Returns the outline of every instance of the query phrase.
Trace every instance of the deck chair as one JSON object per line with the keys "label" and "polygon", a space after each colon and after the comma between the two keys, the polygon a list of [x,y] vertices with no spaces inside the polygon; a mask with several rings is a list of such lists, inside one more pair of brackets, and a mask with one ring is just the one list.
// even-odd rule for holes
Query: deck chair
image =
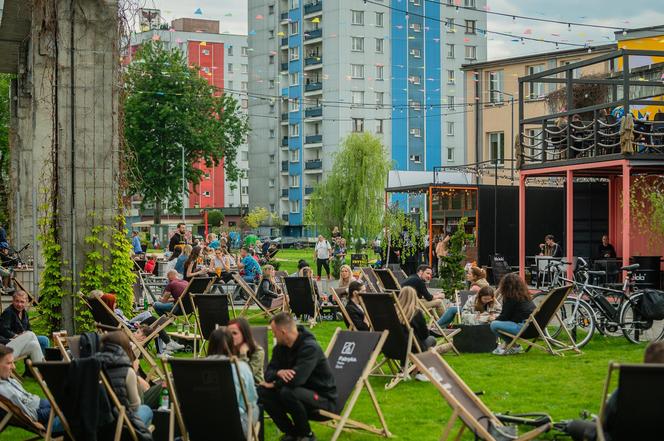
{"label": "deck chair", "polygon": [[[250,441],[258,439],[258,424],[252,425],[245,436],[242,426],[233,378],[232,364],[239,373],[237,359],[228,360],[214,359],[171,359],[164,362],[171,367],[172,376],[167,376],[167,384],[172,401],[171,418],[175,418],[185,441],[208,441],[212,435],[223,428],[223,439],[230,441]],[[252,408],[247,404],[249,422],[254,418]],[[240,381],[244,401],[248,402],[244,384]],[[173,429],[168,439],[173,440]]]}
{"label": "deck chair", "polygon": [[[572,284],[552,289],[531,314],[524,324],[519,332],[516,336],[500,330],[500,333],[513,339],[505,347],[506,351],[519,342],[527,345],[526,352],[533,347],[546,351],[553,355],[564,355],[563,351],[571,350],[578,354],[581,353],[565,325],[561,327],[571,344],[566,344],[549,336],[545,331],[547,327],[554,318],[560,323],[564,323],[560,316],[559,311],[565,300],[572,289]],[[542,339],[546,345],[545,347],[535,342]]]}
{"label": "deck chair", "polygon": [[[440,439],[442,441],[452,439],[459,440],[466,429],[471,430],[479,440],[494,441],[508,439],[523,441],[534,439],[551,428],[551,418],[544,414],[535,414],[523,415],[523,419],[518,416],[509,415],[509,420],[537,426],[536,428],[518,437],[498,437],[499,432],[507,433],[512,429],[504,425],[499,416],[494,414],[476,395],[447,363],[442,357],[432,351],[428,351],[423,353],[410,355],[411,360],[423,374],[427,376],[452,409],[452,414],[446,426]],[[456,435],[451,434],[457,419],[461,420],[461,427]],[[531,420],[525,419],[529,416],[534,418]]]}
{"label": "deck chair", "polygon": [[355,332],[356,329],[347,311],[345,306],[340,297],[340,291],[344,293],[345,289],[334,288],[330,288],[330,293],[332,298],[338,306],[339,310],[341,313],[345,323],[348,329]]}
{"label": "deck chair", "polygon": [[[326,350],[326,356],[334,378],[338,393],[337,408],[334,412],[318,410],[316,415],[312,415],[310,419],[331,419],[335,428],[331,441],[336,441],[345,427],[364,430],[385,437],[391,436],[378,402],[369,381],[369,377],[388,335],[388,331],[378,332],[361,332],[343,331],[337,328]],[[362,390],[366,388],[381,425],[381,429],[349,418]]]}
{"label": "deck chair", "polygon": [[[0,435],[5,428],[10,426],[19,428],[37,435],[37,436],[29,440],[34,440],[43,439],[47,441],[54,439],[50,434],[50,430],[49,430],[37,421],[32,420],[29,416],[25,415],[21,409],[2,395],[0,395],[0,414],[5,414],[0,421]],[[48,421],[52,426],[52,418]],[[59,439],[63,437],[55,437]]]}
{"label": "deck chair", "polygon": [[400,284],[406,280],[407,276],[403,270],[400,264],[388,264],[387,267],[388,268],[392,271],[392,273]]}
{"label": "deck chair", "polygon": [[183,316],[185,323],[191,326],[192,322],[197,322],[196,309],[192,300],[192,295],[201,294],[207,294],[210,290],[215,281],[215,277],[209,277],[205,276],[201,277],[196,276],[192,278],[183,292],[174,303],[173,307],[168,314],[172,316]]}
{"label": "deck chair", "polygon": [[382,286],[385,291],[400,291],[401,287],[399,283],[394,275],[390,269],[374,269],[374,272],[378,278]]}
{"label": "deck chair", "polygon": [[268,333],[269,329],[268,326],[251,326],[251,330],[255,343],[264,349],[264,364],[263,369],[265,371],[269,363],[269,342]]}
{"label": "deck chair", "polygon": [[612,376],[614,372],[619,371],[618,389],[612,393],[617,395],[616,407],[617,411],[612,417],[611,425],[613,429],[611,434],[613,440],[638,440],[653,439],[654,434],[661,433],[661,422],[664,417],[664,408],[661,403],[661,398],[664,394],[664,364],[624,364],[610,363],[604,390],[601,408],[597,420],[597,436],[599,441],[604,441],[606,437],[603,418]]}
{"label": "deck chair", "polygon": [[367,292],[383,292],[382,287],[379,282],[378,276],[375,273],[373,268],[369,267],[362,267],[361,270],[363,277],[365,281],[366,287]]}
{"label": "deck chair", "polygon": [[196,315],[198,322],[198,328],[201,332],[201,336],[206,341],[210,334],[218,326],[227,326],[230,319],[229,310],[229,300],[227,294],[197,294],[191,296],[196,310]]}
{"label": "deck chair", "polygon": [[489,256],[492,272],[492,281],[494,286],[498,286],[500,282],[505,275],[515,271],[514,270],[513,267],[508,264],[504,256],[500,254],[494,254]]}
{"label": "deck chair", "polygon": [[433,308],[427,308],[424,302],[424,300],[418,297],[417,300],[419,307],[423,312],[429,328],[435,329],[440,337],[444,340],[457,355],[461,355],[451,339],[461,331],[459,329],[443,328],[438,324],[438,317]]}
{"label": "deck chair", "polygon": [[288,295],[288,301],[291,312],[298,317],[306,316],[309,321],[311,327],[315,326],[319,311],[319,304],[313,283],[316,283],[308,277],[285,277],[286,288]]}
{"label": "deck chair", "polygon": [[51,410],[47,426],[47,431],[50,432],[55,416],[59,417],[65,433],[71,440],[75,440],[73,433],[61,407],[59,403],[66,403],[66,396],[64,388],[68,374],[69,366],[69,362],[49,362],[33,363],[28,359],[27,365],[51,406]]}
{"label": "deck chair", "polygon": [[[259,315],[263,315],[269,319],[276,313],[283,309],[283,306],[279,306],[274,308],[268,308],[259,301],[256,293],[249,285],[239,274],[236,273],[232,275],[234,281],[247,296],[247,299],[238,316],[245,316],[248,320]],[[254,304],[259,307],[259,312],[252,314],[248,314],[249,309],[252,304]]]}
{"label": "deck chair", "polygon": [[[410,362],[408,355],[412,352],[420,352],[421,348],[409,324],[403,325],[400,319],[404,314],[397,300],[396,293],[360,293],[360,300],[369,321],[372,330],[378,332],[389,331],[389,335],[382,348],[383,360],[371,374],[378,376],[386,376],[392,379],[385,385],[385,389],[390,389],[396,386],[400,381],[410,379],[410,374],[415,368]],[[392,374],[385,374],[382,367],[386,365]]]}

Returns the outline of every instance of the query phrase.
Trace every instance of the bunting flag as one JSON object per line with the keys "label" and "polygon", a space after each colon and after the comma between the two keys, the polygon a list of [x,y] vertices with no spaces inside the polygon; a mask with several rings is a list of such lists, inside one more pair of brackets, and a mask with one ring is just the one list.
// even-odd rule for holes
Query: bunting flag
{"label": "bunting flag", "polygon": [[197,8],[194,12],[195,15],[202,15],[203,13],[202,14],[202,10],[201,8]]}

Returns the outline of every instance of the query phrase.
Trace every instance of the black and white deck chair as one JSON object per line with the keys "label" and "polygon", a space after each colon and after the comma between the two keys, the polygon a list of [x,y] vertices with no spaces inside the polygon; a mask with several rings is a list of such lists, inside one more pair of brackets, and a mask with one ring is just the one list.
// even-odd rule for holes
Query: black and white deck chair
{"label": "black and white deck chair", "polygon": [[[263,315],[269,319],[275,314],[283,309],[282,305],[273,308],[265,306],[258,300],[256,292],[252,288],[239,274],[235,273],[232,276],[235,283],[244,293],[246,295],[247,299],[238,316],[245,316],[248,320],[259,315]],[[249,315],[249,309],[253,303],[259,308],[258,312]]]}
{"label": "black and white deck chair", "polygon": [[318,317],[319,311],[319,304],[316,292],[314,286],[315,281],[307,277],[286,277],[285,280],[288,297],[288,302],[291,313],[298,317],[308,319],[310,327],[314,326]]}
{"label": "black and white deck chair", "polygon": [[[191,295],[195,310],[195,317],[197,321],[196,328],[201,341],[201,351],[203,348],[204,342],[208,339],[212,331],[218,326],[227,326],[229,319],[229,302],[227,294],[193,294]],[[194,338],[194,357],[197,353],[196,349],[198,338]]]}
{"label": "black and white deck chair", "polygon": [[382,288],[379,282],[378,276],[375,273],[373,267],[362,267],[361,270],[365,285],[366,285],[366,291],[375,293],[379,292],[383,292]]}
{"label": "black and white deck chair", "polygon": [[[399,304],[395,293],[360,293],[360,300],[369,322],[372,330],[378,332],[389,331],[388,337],[382,348],[383,360],[374,370],[372,374],[378,376],[386,376],[392,379],[385,386],[386,390],[396,386],[400,381],[410,379],[410,374],[415,368],[410,362],[408,355],[412,352],[420,352],[421,349],[412,329],[409,324],[403,324],[401,318],[405,316]],[[386,375],[383,371],[382,366],[387,366],[391,373]]]}
{"label": "black and white deck chair", "polygon": [[[337,406],[335,413],[319,409],[316,415],[309,415],[314,420],[332,420],[331,424],[336,429],[330,441],[336,441],[344,428],[362,430],[385,437],[391,436],[378,402],[369,381],[369,377],[387,337],[388,332],[361,332],[343,331],[337,328],[326,350],[326,356],[334,378],[338,393]],[[361,422],[350,419],[351,414],[358,399],[363,389],[366,389],[380,422],[381,428]]]}
{"label": "black and white deck chair", "polygon": [[[214,434],[226,441],[248,441],[257,440],[259,429],[258,424],[250,425],[246,434],[244,433],[237,401],[232,369],[240,373],[237,359],[228,360],[218,359],[171,359],[164,362],[170,366],[171,375],[167,376],[167,383],[171,399],[171,428],[169,436],[170,441],[174,439],[174,418],[180,428],[184,441],[206,441],[214,438]],[[239,381],[248,412],[247,421],[257,419],[248,403],[244,382]],[[218,432],[223,430],[223,436]]]}
{"label": "black and white deck chair", "polygon": [[346,325],[349,330],[354,331],[356,330],[355,326],[352,321],[346,309],[345,305],[340,296],[342,292],[346,292],[345,288],[330,288],[331,297],[337,305]]}
{"label": "black and white deck chair", "polygon": [[610,363],[604,390],[601,408],[597,420],[597,440],[603,441],[607,438],[604,429],[604,415],[606,403],[609,397],[609,389],[613,373],[619,372],[618,389],[612,393],[617,394],[615,398],[616,412],[611,416],[612,440],[642,440],[659,438],[662,432],[661,423],[664,418],[664,406],[662,406],[662,398],[664,394],[664,364],[624,364]]}
{"label": "black and white deck chair", "polygon": [[389,264],[386,266],[390,269],[400,285],[407,279],[407,276],[403,270],[400,264]]}
{"label": "black and white deck chair", "polygon": [[[477,439],[492,441],[512,440],[523,441],[534,439],[551,428],[551,418],[545,414],[509,415],[502,417],[493,413],[477,396],[456,373],[441,356],[429,350],[423,353],[410,355],[411,359],[420,372],[427,376],[452,409],[452,413],[440,439],[442,441],[450,439],[459,440],[466,429],[470,429]],[[516,435],[514,426],[506,426],[501,419],[513,423],[533,426],[537,427],[520,436]],[[452,433],[457,420],[461,421],[461,426],[456,435]]]}
{"label": "black and white deck chair", "polygon": [[[38,435],[30,440],[43,439],[47,441],[54,439],[61,439],[61,436],[52,437],[50,433],[50,426],[48,429],[41,423],[33,420],[27,415],[17,406],[4,396],[0,395],[0,439],[5,428],[10,427],[16,427],[32,433]],[[51,418],[49,424],[51,427],[53,422]]]}
{"label": "black and white deck chair", "polygon": [[434,329],[437,333],[454,352],[458,355],[460,354],[453,342],[452,338],[461,331],[459,329],[447,328],[442,328],[438,323],[439,318],[434,308],[427,308],[424,302],[424,300],[418,297],[417,302],[421,311],[422,311],[429,327]]}
{"label": "black and white deck chair", "polygon": [[503,277],[507,274],[514,272],[514,268],[509,265],[506,260],[504,256],[500,254],[495,254],[489,256],[492,272],[492,280],[494,286],[498,286]]}
{"label": "black and white deck chair", "polygon": [[401,287],[398,281],[390,269],[374,269],[374,272],[378,278],[382,286],[385,291],[400,291]]}
{"label": "black and white deck chair", "polygon": [[468,290],[459,290],[454,293],[455,301],[456,305],[454,305],[458,307],[457,319],[460,324],[461,322],[461,313],[466,303],[470,297],[476,294],[475,292]]}
{"label": "black and white deck chair", "polygon": [[[521,343],[527,345],[526,352],[533,347],[546,351],[553,355],[564,355],[563,351],[571,350],[579,354],[581,353],[566,326],[560,326],[570,343],[566,344],[550,336],[546,329],[554,318],[560,324],[564,323],[560,316],[559,311],[567,297],[572,290],[572,284],[552,289],[538,305],[525,322],[519,332],[515,335],[502,331],[500,333],[513,339],[505,347],[506,351],[515,345]],[[542,340],[546,346],[536,343],[539,340]]]}
{"label": "black and white deck chair", "polygon": [[261,347],[264,351],[264,364],[263,369],[266,370],[269,362],[269,339],[268,335],[269,327],[267,326],[251,326],[252,335],[256,344]]}

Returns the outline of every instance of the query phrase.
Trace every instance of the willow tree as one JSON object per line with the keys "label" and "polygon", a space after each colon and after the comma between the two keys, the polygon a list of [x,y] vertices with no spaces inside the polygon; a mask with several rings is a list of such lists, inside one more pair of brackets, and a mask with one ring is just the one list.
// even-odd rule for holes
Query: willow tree
{"label": "willow tree", "polygon": [[330,230],[335,226],[339,227],[343,235],[353,237],[357,239],[361,237],[370,239],[381,231],[385,189],[388,171],[392,168],[381,141],[376,137],[367,133],[353,133],[346,138],[334,158],[333,168],[327,177],[316,189],[311,200],[310,213],[317,226]]}

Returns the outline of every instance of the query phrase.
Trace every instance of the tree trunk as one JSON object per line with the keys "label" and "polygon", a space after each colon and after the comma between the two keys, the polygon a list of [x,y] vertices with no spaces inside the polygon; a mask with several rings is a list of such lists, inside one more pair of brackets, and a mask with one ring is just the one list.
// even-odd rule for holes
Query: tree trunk
{"label": "tree trunk", "polygon": [[155,206],[153,214],[153,225],[157,225],[161,224],[161,220],[162,206],[161,201],[162,200],[158,199],[155,202]]}

